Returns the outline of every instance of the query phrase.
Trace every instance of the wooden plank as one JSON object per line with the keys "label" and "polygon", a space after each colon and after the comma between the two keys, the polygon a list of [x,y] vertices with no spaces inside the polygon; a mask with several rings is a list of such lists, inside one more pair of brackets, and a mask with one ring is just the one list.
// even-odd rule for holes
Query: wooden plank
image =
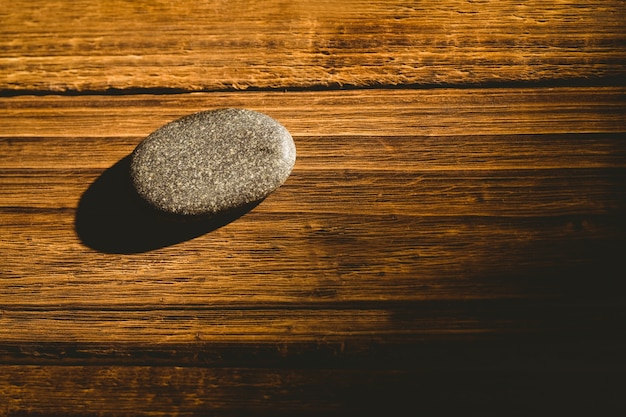
{"label": "wooden plank", "polygon": [[430,370],[398,370],[394,371],[337,369],[224,369],[177,367],[56,366],[50,367],[26,366],[0,367],[6,379],[0,379],[0,399],[7,400],[0,405],[0,413],[4,415],[49,415],[82,416],[96,411],[100,416],[133,415],[225,416],[244,415],[275,416],[316,416],[321,415],[342,416],[349,413],[372,416],[387,412],[402,414],[412,405],[422,412],[448,415],[454,413],[484,414],[485,410],[517,416],[537,413],[547,415],[568,412],[579,414],[625,411],[619,387],[612,378],[620,374],[574,373],[564,380],[559,373],[544,371],[534,374],[518,370],[496,372],[487,377],[466,372],[434,372]]}
{"label": "wooden plank", "polygon": [[[111,351],[100,359],[109,361],[131,344],[130,359],[140,356],[137,344],[157,350],[166,346],[181,352],[180,361],[191,360],[194,343],[202,342],[253,351],[282,342],[316,356],[321,342],[337,345],[375,339],[380,346],[414,346],[422,340],[525,334],[538,344],[542,334],[589,335],[613,325],[624,313],[616,287],[625,270],[620,261],[625,249],[626,147],[624,140],[624,90],[617,88],[578,88],[533,89],[435,90],[398,91],[209,93],[171,96],[16,97],[0,100],[0,194],[2,307],[0,341],[5,346],[4,361],[40,361],[78,345],[81,352]],[[229,224],[203,225],[197,230],[151,217],[126,194],[123,159],[149,131],[179,115],[202,108],[208,103],[215,107],[245,104],[278,117],[294,134],[300,156],[289,182],[252,211]],[[68,353],[65,360],[80,360],[80,353]],[[22,347],[35,344],[37,355]]]}
{"label": "wooden plank", "polygon": [[314,1],[227,2],[77,1],[72,2],[17,0],[0,10],[0,89],[6,93],[24,91],[103,91],[113,89],[179,89],[187,91],[258,88],[414,85],[565,81],[623,77],[626,52],[625,3],[619,0],[501,1],[497,2],[440,0],[408,4],[402,1],[324,0]]}

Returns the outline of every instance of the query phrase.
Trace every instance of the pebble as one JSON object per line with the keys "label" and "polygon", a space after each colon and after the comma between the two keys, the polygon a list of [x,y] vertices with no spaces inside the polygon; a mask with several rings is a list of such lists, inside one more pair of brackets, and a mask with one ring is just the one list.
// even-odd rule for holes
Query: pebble
{"label": "pebble", "polygon": [[289,176],[295,163],[296,155],[295,144],[287,129],[271,117],[258,112],[242,109],[221,109],[192,114],[169,123],[158,129],[141,142],[131,155],[130,174],[135,190],[149,204],[159,210],[171,214],[191,216],[200,215],[212,215],[261,201],[281,185]]}

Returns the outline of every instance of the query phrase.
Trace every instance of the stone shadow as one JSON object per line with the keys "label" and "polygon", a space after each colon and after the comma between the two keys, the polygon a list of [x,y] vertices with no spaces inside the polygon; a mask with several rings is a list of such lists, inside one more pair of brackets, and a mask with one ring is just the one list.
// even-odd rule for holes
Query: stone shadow
{"label": "stone shadow", "polygon": [[81,196],[75,218],[75,231],[83,244],[100,252],[126,254],[146,252],[172,245],[195,238],[219,228],[239,218],[258,205],[260,201],[249,204],[219,215],[209,216],[172,216],[159,212],[151,207],[138,196],[131,183],[129,171],[130,155],[119,161],[100,175]]}

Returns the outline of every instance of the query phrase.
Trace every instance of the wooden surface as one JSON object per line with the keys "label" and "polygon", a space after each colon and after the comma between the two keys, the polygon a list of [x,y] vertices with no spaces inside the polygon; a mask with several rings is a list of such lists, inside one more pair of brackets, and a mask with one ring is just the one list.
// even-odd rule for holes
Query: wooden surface
{"label": "wooden surface", "polygon": [[75,0],[69,5],[59,1],[3,0],[6,4],[0,12],[4,35],[0,39],[0,79],[3,87],[13,91],[97,91],[127,88],[196,90],[346,86],[375,86],[453,84],[482,84],[490,82],[530,81],[572,81],[623,76],[626,11],[622,0],[532,0],[528,1],[450,0],[428,1],[308,0],[252,2],[248,0],[226,1],[106,1]]}
{"label": "wooden surface", "polygon": [[[626,370],[626,297],[623,292],[626,248],[626,70],[626,4],[622,1],[378,1],[311,2],[27,1],[0,2],[0,392],[0,416],[290,415],[397,415],[407,406],[416,414],[523,415],[622,415]],[[294,136],[299,158],[288,182],[251,211],[195,225],[172,224],[138,206],[126,180],[127,156],[146,135],[171,120],[198,110],[239,106],[264,112],[283,123]]]}

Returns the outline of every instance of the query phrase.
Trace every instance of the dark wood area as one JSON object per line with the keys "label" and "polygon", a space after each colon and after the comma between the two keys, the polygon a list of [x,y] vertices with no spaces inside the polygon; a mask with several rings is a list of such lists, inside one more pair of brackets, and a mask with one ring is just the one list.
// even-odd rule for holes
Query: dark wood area
{"label": "dark wood area", "polygon": [[[626,156],[626,3],[622,1],[290,1],[13,1],[0,4],[0,416],[180,416],[287,415],[623,415],[626,368]],[[298,154],[295,169],[286,183],[252,210],[197,224],[171,223],[138,205],[127,181],[128,155],[143,138],[165,123],[194,111],[241,106],[276,117],[293,134]]]}

